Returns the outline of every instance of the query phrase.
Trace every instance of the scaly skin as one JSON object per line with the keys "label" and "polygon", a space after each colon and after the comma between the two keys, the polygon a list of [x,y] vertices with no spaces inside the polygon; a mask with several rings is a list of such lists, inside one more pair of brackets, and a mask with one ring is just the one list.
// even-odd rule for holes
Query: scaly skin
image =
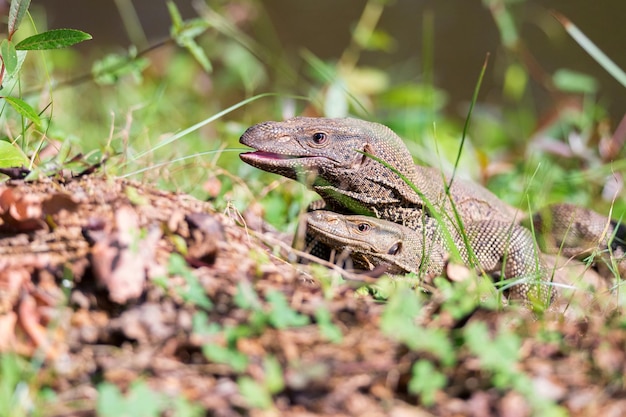
{"label": "scaly skin", "polygon": [[574,205],[564,203],[551,205],[534,214],[532,219],[534,228],[537,232],[542,250],[548,253],[559,253],[564,256],[581,259],[594,255],[594,260],[606,276],[614,276],[616,272],[621,277],[626,277],[626,225],[618,222],[589,209]]}
{"label": "scaly skin", "polygon": [[[323,210],[307,213],[308,230],[318,239],[337,251],[347,251],[358,266],[367,269],[380,265],[385,265],[389,274],[404,274],[412,271],[429,283],[433,277],[441,274],[445,265],[446,256],[451,249],[436,223],[430,222],[416,229],[368,216],[356,215],[343,215]],[[477,270],[493,275],[501,275],[507,279],[519,278],[521,282],[512,286],[508,292],[511,298],[525,301],[529,300],[529,292],[534,291],[533,296],[540,300],[549,300],[551,296],[549,285],[536,285],[547,273],[529,231],[520,226],[496,221],[470,222],[465,231],[475,262],[470,262],[470,255],[461,236],[454,234],[451,243],[455,246],[466,265],[471,266],[475,264]]]}
{"label": "scaly skin", "polygon": [[[242,135],[240,142],[258,151],[239,155],[243,161],[260,169],[298,180],[303,180],[323,198],[328,209],[345,213],[367,214],[410,226],[419,222],[424,213],[434,217],[426,202],[403,180],[390,169],[360,152],[374,155],[394,167],[416,186],[437,211],[448,216],[447,223],[455,224],[451,217],[452,210],[446,196],[442,175],[432,168],[416,167],[408,150],[400,138],[386,126],[352,118],[338,119],[299,117],[282,122],[264,122],[251,127]],[[463,222],[483,220],[515,221],[516,211],[487,190],[473,183],[457,180],[449,191]]]}
{"label": "scaly skin", "polygon": [[[350,118],[338,119],[299,117],[282,122],[264,122],[251,127],[241,137],[241,143],[258,150],[240,155],[243,161],[258,168],[304,182],[322,196],[326,209],[345,214],[365,214],[398,223],[415,229],[424,223],[423,217],[435,218],[440,214],[446,229],[459,231],[459,225],[453,216],[452,205],[446,195],[442,175],[433,168],[415,166],[408,150],[400,138],[388,128],[379,124]],[[560,245],[545,245],[553,253],[556,247],[564,253],[584,257],[591,248],[599,250],[605,262],[615,261],[619,275],[626,276],[626,228],[592,211],[574,206],[562,204],[548,208],[549,222],[544,212],[534,217],[536,229],[546,235],[553,234]],[[492,221],[513,224],[526,216],[504,203],[483,187],[470,182],[455,180],[450,190],[450,196],[464,226],[479,221]],[[403,179],[380,163],[366,156],[362,152],[376,156],[394,167],[419,189],[421,197]],[[613,256],[608,256],[609,245]]]}

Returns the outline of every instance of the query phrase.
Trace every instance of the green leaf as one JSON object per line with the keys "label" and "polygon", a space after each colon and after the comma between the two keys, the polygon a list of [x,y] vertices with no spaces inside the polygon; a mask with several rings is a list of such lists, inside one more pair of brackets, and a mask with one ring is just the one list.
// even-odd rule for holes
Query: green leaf
{"label": "green leaf", "polygon": [[160,393],[153,391],[144,381],[139,381],[132,384],[126,397],[119,390],[116,385],[107,382],[103,383],[98,386],[97,415],[103,417],[126,416],[158,417],[166,404],[164,397]]}
{"label": "green leaf", "polygon": [[12,42],[6,39],[4,39],[0,44],[0,54],[4,63],[6,71],[9,75],[14,74],[18,67],[18,63],[17,52]]}
{"label": "green leaf", "polygon": [[427,328],[420,326],[415,323],[415,317],[417,317],[422,309],[422,304],[417,294],[411,291],[396,291],[389,299],[381,318],[381,329],[387,336],[404,343],[413,350],[430,352],[441,360],[444,365],[451,365],[456,361],[456,357],[454,349],[448,335],[444,329],[438,328]]}
{"label": "green leaf", "polygon": [[28,51],[16,51],[17,63],[13,73],[7,72],[0,87],[0,96],[6,96],[10,95],[13,90],[16,86],[19,80],[19,72],[25,60]]}
{"label": "green leaf", "polygon": [[164,397],[160,393],[153,391],[144,381],[139,381],[133,383],[127,396],[126,401],[126,406],[125,415],[134,416],[157,417],[161,415],[161,412],[164,406]]}
{"label": "green leaf", "polygon": [[229,349],[229,348],[214,344],[206,344],[202,346],[202,352],[207,359],[214,362],[225,364],[231,367],[234,371],[239,373],[244,371],[248,365],[248,357],[235,349]]}
{"label": "green leaf", "polygon": [[566,69],[558,69],[553,76],[553,81],[556,87],[562,91],[567,92],[592,94],[597,92],[599,86],[597,80],[590,76],[582,73]]}
{"label": "green leaf", "polygon": [[220,327],[218,323],[214,322],[210,322],[207,314],[203,311],[197,311],[192,317],[192,330],[194,334],[203,335],[214,335],[220,332]]}
{"label": "green leaf", "polygon": [[98,386],[98,394],[96,408],[98,416],[107,417],[119,416],[124,414],[125,404],[125,400],[117,386],[111,383],[105,382]]}
{"label": "green leaf", "polygon": [[30,5],[30,0],[12,0],[9,13],[8,30],[9,38],[12,38],[13,34],[18,28]]}
{"label": "green leaf", "polygon": [[266,296],[267,301],[272,305],[272,309],[269,315],[269,322],[278,329],[283,329],[289,327],[297,327],[307,325],[309,322],[309,318],[296,312],[289,306],[284,294],[278,291],[274,290],[269,292]]}
{"label": "green leaf", "polygon": [[425,406],[429,406],[433,404],[435,400],[435,395],[436,391],[446,386],[447,379],[445,375],[437,371],[435,367],[429,361],[423,360],[419,360],[412,366],[412,376],[408,388],[411,393],[419,394]]}
{"label": "green leaf", "polygon": [[178,288],[177,291],[180,296],[188,303],[204,308],[206,310],[212,309],[213,304],[207,295],[197,277],[192,273],[185,260],[180,254],[172,253],[168,261],[168,273],[172,275],[180,275],[186,282],[186,288]]}
{"label": "green leaf", "polygon": [[208,27],[207,23],[204,20],[196,19],[195,20],[184,22],[182,26],[178,27],[173,27],[171,33],[172,38],[176,41],[178,45],[187,49],[207,73],[212,70],[212,66],[203,49],[199,46],[195,40],[196,37],[205,32]]}
{"label": "green leaf", "polygon": [[519,34],[516,26],[514,17],[510,9],[505,6],[498,0],[483,0],[483,4],[490,8],[493,17],[499,30],[502,42],[502,44],[508,48],[513,48],[519,41]]}
{"label": "green leaf", "polygon": [[249,377],[245,376],[238,379],[238,386],[241,394],[249,406],[253,408],[268,409],[272,406],[273,402],[271,396],[265,387]]}
{"label": "green leaf", "polygon": [[379,29],[375,29],[373,32],[366,31],[366,33],[355,33],[355,40],[362,48],[373,51],[378,51],[391,52],[396,44],[395,39],[388,33]]}
{"label": "green leaf", "polygon": [[143,58],[135,58],[137,53],[135,49],[131,47],[127,55],[114,54],[110,54],[99,60],[94,63],[91,70],[95,80],[98,84],[107,85],[113,84],[126,75],[132,75],[136,81],[142,81],[141,73],[149,64],[148,60]]}
{"label": "green leaf", "polygon": [[240,282],[237,286],[237,291],[233,299],[234,303],[240,308],[246,310],[258,311],[262,310],[262,305],[258,296],[252,285],[246,282]]}
{"label": "green leaf", "polygon": [[200,405],[193,404],[188,401],[183,397],[176,397],[168,408],[168,410],[172,410],[171,414],[163,414],[166,415],[172,415],[178,417],[200,417],[204,415],[203,409]]}
{"label": "green leaf", "polygon": [[22,116],[30,120],[39,128],[41,128],[42,124],[41,120],[38,114],[29,104],[22,100],[18,98],[14,97],[4,97],[5,100]]}
{"label": "green leaf", "polygon": [[285,387],[282,368],[278,360],[275,356],[269,355],[263,358],[263,366],[265,374],[265,385],[270,393],[274,394],[282,391]]}
{"label": "green leaf", "polygon": [[191,40],[186,42],[185,47],[202,67],[207,73],[212,71],[212,66],[210,62],[203,49],[195,42],[195,41]]}
{"label": "green leaf", "polygon": [[474,322],[466,326],[463,333],[465,341],[471,352],[475,354],[480,359],[483,369],[490,371],[494,373],[494,383],[496,387],[503,388],[519,377],[517,364],[521,345],[520,337],[513,332],[503,329],[493,338],[491,338],[487,326],[484,322]]}
{"label": "green leaf", "polygon": [[16,45],[16,49],[21,50],[38,50],[59,49],[74,45],[83,41],[93,39],[90,34],[78,30],[70,29],[55,29],[31,36],[25,39]]}
{"label": "green leaf", "polygon": [[343,337],[341,329],[332,322],[331,315],[328,309],[324,307],[319,307],[315,312],[315,319],[318,325],[320,331],[323,336],[328,340],[333,343],[340,343]]}
{"label": "green leaf", "polygon": [[4,141],[0,141],[0,167],[5,168],[16,167],[20,167],[28,164],[29,160],[26,157],[18,147],[10,143]]}
{"label": "green leaf", "polygon": [[[13,393],[22,376],[19,368],[23,365],[20,358],[12,354],[0,355],[0,371],[1,383],[0,396],[1,404],[11,405]],[[0,411],[4,408],[0,407]]]}
{"label": "green leaf", "polygon": [[183,23],[182,17],[176,5],[173,1],[168,1],[167,4],[168,11],[172,20],[173,30],[179,30],[181,27]]}
{"label": "green leaf", "polygon": [[187,49],[206,72],[212,71],[212,66],[203,49],[196,43],[195,38],[205,32],[210,26],[208,22],[204,19],[194,19],[183,21],[180,13],[174,2],[170,1],[166,4],[172,21],[172,26],[170,31],[171,37],[175,40],[177,44]]}
{"label": "green leaf", "polygon": [[516,101],[520,100],[526,90],[528,82],[528,74],[522,66],[516,63],[515,63],[508,66],[505,73],[503,92],[506,97]]}

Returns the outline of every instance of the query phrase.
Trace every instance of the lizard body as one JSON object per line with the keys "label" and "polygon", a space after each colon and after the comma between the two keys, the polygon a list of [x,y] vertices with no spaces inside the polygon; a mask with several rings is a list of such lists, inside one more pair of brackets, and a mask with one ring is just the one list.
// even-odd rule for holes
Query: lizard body
{"label": "lizard body", "polygon": [[[324,199],[327,209],[344,213],[356,213],[372,215],[409,226],[420,222],[424,213],[434,217],[427,200],[436,211],[447,214],[452,212],[445,190],[444,179],[436,169],[415,165],[405,144],[394,132],[384,125],[351,118],[337,119],[298,117],[281,122],[265,122],[252,126],[242,135],[240,142],[258,151],[240,154],[242,161],[261,169],[297,180],[303,180]],[[493,220],[515,222],[516,210],[503,202],[485,188],[467,181],[457,180],[452,185],[450,192],[451,198],[463,221]],[[422,195],[417,194],[399,175],[365,154],[380,158],[396,169],[415,185]],[[456,223],[450,215],[447,219],[450,224]]]}
{"label": "lizard body", "polygon": [[[564,256],[580,259],[590,256],[598,257],[606,265],[612,268],[611,261],[615,261],[614,272],[608,271],[603,274],[611,277],[616,273],[621,277],[626,277],[626,225],[589,209],[571,204],[562,203],[551,205],[542,209],[533,215],[532,222],[540,241],[541,248],[548,253],[559,253]],[[599,267],[606,268],[599,263]]]}
{"label": "lizard body", "polygon": [[[376,266],[384,265],[388,274],[402,274],[413,272],[427,281],[442,273],[446,262],[447,255],[452,249],[443,237],[439,225],[429,221],[417,228],[409,228],[396,223],[368,216],[356,215],[344,215],[323,210],[307,213],[306,217],[308,228],[315,237],[335,250],[348,252],[358,266],[365,269],[372,269]],[[509,291],[511,298],[525,300],[529,299],[529,290],[546,291],[539,299],[550,300],[548,285],[535,285],[539,280],[547,275],[545,267],[541,262],[531,234],[528,230],[520,226],[498,221],[479,221],[468,224],[465,231],[478,270],[493,275],[502,275],[508,279],[519,278],[519,282],[511,287]],[[454,234],[452,242],[466,265],[472,266],[470,252],[461,236]]]}
{"label": "lizard body", "polygon": [[[240,154],[242,161],[258,168],[304,182],[322,196],[324,203],[316,207],[344,214],[365,214],[404,225],[416,230],[421,228],[439,213],[444,225],[453,235],[460,236],[460,226],[452,214],[452,206],[457,209],[462,223],[467,226],[474,222],[500,222],[511,225],[526,216],[503,202],[485,188],[468,181],[455,180],[450,189],[450,198],[446,194],[444,178],[437,169],[414,165],[411,154],[401,139],[387,127],[379,124],[351,118],[336,119],[299,117],[280,122],[265,122],[250,127],[242,136],[240,142],[258,151]],[[545,235],[555,234],[556,240],[548,249],[568,255],[580,257],[593,241],[601,249],[611,248],[617,257],[617,270],[623,276],[626,272],[626,228],[610,222],[607,218],[589,210],[567,205],[555,205],[547,211],[534,217],[536,228]],[[406,180],[393,171],[368,155],[384,160],[404,176]],[[528,254],[534,253],[534,243],[525,248]],[[408,185],[406,179],[417,187],[419,194]],[[306,230],[308,244],[311,234]]]}

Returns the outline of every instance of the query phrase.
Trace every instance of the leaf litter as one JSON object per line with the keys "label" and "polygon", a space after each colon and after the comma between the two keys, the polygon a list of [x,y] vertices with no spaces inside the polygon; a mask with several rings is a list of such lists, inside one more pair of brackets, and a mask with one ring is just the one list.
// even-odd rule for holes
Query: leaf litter
{"label": "leaf litter", "polygon": [[[246,228],[239,216],[217,213],[210,204],[185,195],[160,191],[139,183],[93,175],[74,179],[29,181],[11,180],[0,186],[0,350],[29,358],[44,357],[43,365],[37,372],[38,381],[58,394],[41,416],[96,415],[98,391],[106,398],[117,389],[131,395],[147,388],[164,396],[182,397],[214,416],[256,415],[479,416],[531,416],[546,404],[533,396],[557,405],[571,416],[626,414],[624,320],[612,297],[594,297],[583,313],[569,317],[559,314],[536,319],[514,305],[497,311],[477,306],[456,315],[441,307],[446,300],[422,297],[421,313],[414,317],[412,309],[401,313],[403,326],[385,324],[387,305],[349,283],[312,279],[312,266],[289,263],[280,247],[266,244],[266,237],[289,244],[283,235],[270,230],[256,233]],[[457,342],[463,338],[474,341],[474,346]],[[402,335],[405,327],[420,330]],[[411,380],[414,373],[421,375],[421,381]]]}

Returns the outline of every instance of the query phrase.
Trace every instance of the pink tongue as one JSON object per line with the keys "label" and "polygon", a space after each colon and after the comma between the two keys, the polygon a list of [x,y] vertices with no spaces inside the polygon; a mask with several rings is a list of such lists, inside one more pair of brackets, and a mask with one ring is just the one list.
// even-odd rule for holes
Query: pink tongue
{"label": "pink tongue", "polygon": [[288,155],[284,155],[268,152],[260,151],[256,151],[251,153],[253,155],[259,158],[276,160],[277,159],[289,159],[292,157]]}

